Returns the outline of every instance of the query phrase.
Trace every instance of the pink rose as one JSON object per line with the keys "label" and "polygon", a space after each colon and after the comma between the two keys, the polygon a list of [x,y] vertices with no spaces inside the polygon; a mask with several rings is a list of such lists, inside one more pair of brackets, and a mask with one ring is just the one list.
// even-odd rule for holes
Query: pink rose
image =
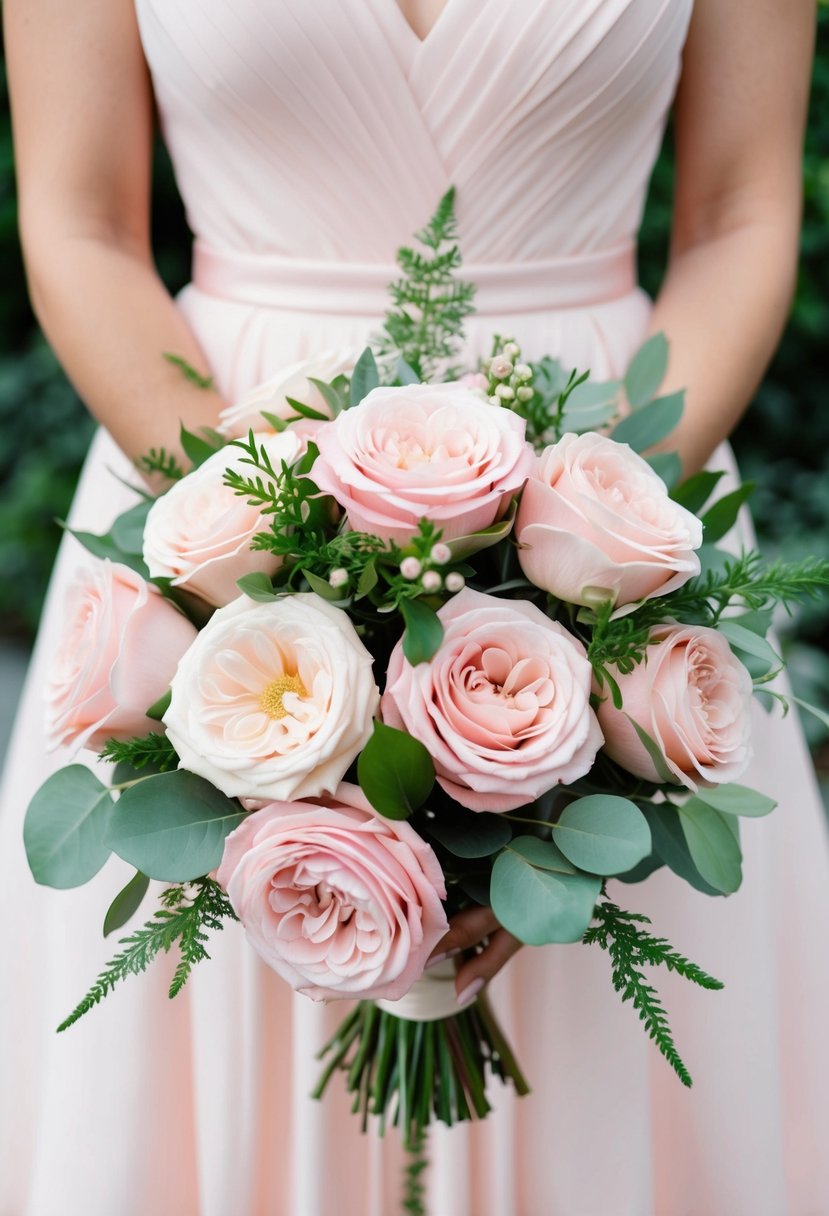
{"label": "pink rose", "polygon": [[465,589],[438,612],[444,628],[444,640],[431,662],[410,666],[399,643],[392,652],[382,710],[383,721],[411,734],[427,747],[434,761],[439,783],[458,802],[474,811],[507,811],[528,803],[561,782],[572,782],[589,771],[603,738],[589,702],[593,672],[580,642],[529,602],[510,601]]}
{"label": "pink rose", "polygon": [[335,790],[346,770],[371,736],[379,695],[372,673],[372,656],[360,640],[346,613],[311,593],[284,596],[261,604],[241,596],[214,614],[180,664],[171,685],[172,699],[163,719],[184,768],[202,776],[229,796],[273,801],[312,797]]}
{"label": "pink rose", "polygon": [[676,782],[694,791],[697,785],[735,781],[743,774],[752,756],[750,716],[752,681],[748,671],[733,654],[725,638],[714,629],[699,626],[665,625],[654,630],[644,659],[628,674],[613,673],[623,697],[623,710],[615,710],[608,693],[598,709],[607,754],[624,769],[649,781],[660,782],[660,775],[626,714],[655,742]]}
{"label": "pink rose", "polygon": [[260,433],[271,428],[262,415],[262,411],[283,419],[294,417],[297,412],[287,403],[289,397],[299,401],[320,413],[330,416],[330,410],[318,388],[311,383],[311,378],[328,383],[340,374],[350,375],[361,351],[350,349],[329,349],[312,359],[299,361],[281,369],[274,375],[221,412],[218,431],[231,438],[246,438],[250,429]]}
{"label": "pink rose", "polygon": [[181,657],[197,637],[197,630],[169,601],[128,567],[105,560],[79,569],[66,597],[63,633],[52,661],[46,692],[47,735],[50,749],[73,743],[99,752],[109,737],[128,738],[159,730],[159,724],[146,716],[146,711],[165,693]]}
{"label": "pink rose", "polygon": [[520,563],[528,579],[568,603],[588,605],[609,598],[618,606],[672,592],[700,572],[700,562],[694,550],[702,544],[702,525],[696,516],[672,501],[662,480],[631,447],[589,432],[580,436],[569,434],[540,454],[523,493],[515,526]]}
{"label": "pink rose", "polygon": [[[149,512],[144,531],[144,558],[152,577],[164,577],[215,607],[222,606],[238,596],[237,579],[254,571],[272,575],[279,567],[280,557],[266,550],[251,550],[251,540],[256,533],[267,530],[268,523],[260,508],[223,484],[226,471],[231,468],[245,475],[258,476],[258,471],[244,463],[245,453],[240,447],[227,445],[175,484],[154,503]],[[266,450],[275,470],[279,472],[283,460],[290,466],[303,454],[304,442],[295,432],[279,434],[259,434],[255,438]]]}
{"label": "pink rose", "polygon": [[248,817],[227,839],[218,875],[256,953],[294,988],[317,1000],[332,998],[400,999],[420,976],[431,951],[449,928],[442,902],[446,895],[443,873],[431,848],[407,823],[387,820],[374,813],[358,786],[342,784],[333,798],[317,805],[306,802],[273,802]]}
{"label": "pink rose", "polygon": [[525,422],[510,410],[485,404],[476,391],[456,383],[373,389],[360,403],[320,429],[316,437],[320,455],[311,472],[312,480],[346,510],[350,527],[405,546],[417,532],[420,518],[427,518],[442,530],[444,540],[482,530],[502,515],[510,499],[524,483],[532,463],[532,452],[524,440]]}

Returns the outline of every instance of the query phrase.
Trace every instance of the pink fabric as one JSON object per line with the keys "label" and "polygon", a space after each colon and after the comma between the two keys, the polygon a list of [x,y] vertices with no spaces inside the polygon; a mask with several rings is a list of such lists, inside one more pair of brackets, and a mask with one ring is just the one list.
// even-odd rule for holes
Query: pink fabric
{"label": "pink fabric", "polygon": [[[493,329],[517,337],[527,358],[549,351],[601,378],[621,369],[648,326],[648,299],[626,278],[592,279],[596,264],[631,245],[678,72],[692,0],[450,0],[426,41],[418,41],[392,0],[137,0],[137,12],[164,128],[199,248],[196,283],[179,298],[229,398],[315,353],[358,345],[377,327],[393,250],[426,221],[443,189],[454,182],[466,265],[478,267],[487,311],[469,326],[469,355],[483,352]],[[728,983],[721,995],[692,991],[669,975],[657,977],[697,1086],[684,1091],[611,989],[606,957],[575,945],[523,950],[493,985],[493,997],[534,1088],[524,1101],[493,1087],[494,1116],[485,1123],[432,1135],[431,1216],[813,1216],[828,1210],[829,1093],[824,1026],[829,999],[825,962],[829,902],[824,824],[798,722],[768,718],[756,708],[757,759],[744,779],[781,800],[770,819],[745,824],[746,882],[738,896],[710,900],[660,872],[639,890],[611,886],[619,901],[653,915],[657,930]],[[70,537],[62,549],[7,769],[0,820],[0,893],[5,929],[0,946],[0,1215],[5,1216],[388,1216],[397,1209],[400,1154],[393,1138],[362,1137],[337,1084],[323,1106],[309,1100],[315,1052],[342,1012],[295,996],[230,927],[212,942],[212,958],[172,1004],[164,995],[174,959],[126,985],[64,1036],[52,1032],[114,950],[99,934],[103,912],[129,872],[112,860],[91,885],[71,893],[37,889],[26,868],[19,829],[27,799],[47,773],[40,698],[79,546]],[[73,512],[73,526],[97,531],[131,499],[105,469],[127,467],[103,433],[95,442]],[[502,266],[510,289],[493,299],[483,267]]]}

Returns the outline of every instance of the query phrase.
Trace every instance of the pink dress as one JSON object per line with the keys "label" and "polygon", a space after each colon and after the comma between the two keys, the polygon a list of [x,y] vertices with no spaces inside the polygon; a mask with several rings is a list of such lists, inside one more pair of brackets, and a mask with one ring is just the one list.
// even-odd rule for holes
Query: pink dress
{"label": "pink dress", "polygon": [[[620,370],[647,330],[650,303],[634,282],[634,244],[647,183],[678,76],[692,0],[450,0],[426,40],[418,41],[393,0],[137,0],[137,14],[165,134],[197,239],[194,280],[179,300],[230,400],[306,353],[363,342],[382,314],[395,248],[426,220],[449,183],[456,184],[466,273],[479,284],[479,315],[470,326],[470,354],[478,353],[492,330],[515,335],[529,357],[548,351],[601,377]],[[824,828],[809,761],[794,715],[784,722],[758,713],[757,762],[745,781],[780,798],[771,820],[745,823],[746,882],[738,896],[711,901],[664,872],[617,897],[646,913],[678,947],[728,982],[723,994],[701,993],[659,977],[696,1088],[685,1092],[645,1037],[633,1012],[612,994],[606,956],[578,946],[525,949],[493,984],[493,995],[534,1089],[526,1100],[495,1089],[496,1114],[484,1123],[432,1135],[431,1216],[824,1216],[829,1210],[829,1080],[825,1047],[829,889]],[[39,692],[60,622],[63,590],[80,553],[71,541],[61,552],[8,766],[0,817],[3,936],[0,950],[0,1216],[387,1216],[397,1208],[400,1155],[394,1141],[361,1136],[338,1086],[322,1105],[307,1097],[317,1070],[313,1052],[343,1011],[298,998],[261,964],[234,927],[216,938],[214,955],[172,1004],[165,995],[172,959],[127,984],[64,1036],[53,1032],[113,951],[99,933],[104,911],[127,871],[114,857],[90,886],[67,893],[35,888],[26,866],[19,829],[29,795],[63,756],[45,758]],[[97,531],[130,499],[106,468],[124,471],[125,461],[102,432],[96,440],[74,506],[74,524]]]}

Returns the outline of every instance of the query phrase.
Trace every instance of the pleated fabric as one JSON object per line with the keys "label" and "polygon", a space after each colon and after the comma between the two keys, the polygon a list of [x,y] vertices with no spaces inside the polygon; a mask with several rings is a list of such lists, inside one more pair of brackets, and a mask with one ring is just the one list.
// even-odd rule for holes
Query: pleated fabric
{"label": "pleated fabric", "polygon": [[[480,284],[480,313],[469,325],[468,356],[484,353],[492,331],[515,335],[528,358],[549,352],[600,377],[619,373],[647,330],[650,305],[632,277],[632,252],[647,183],[677,80],[692,0],[449,0],[426,40],[416,38],[394,0],[136,0],[136,11],[164,130],[197,244],[193,282],[178,299],[230,400],[297,359],[327,348],[360,347],[379,324],[396,248],[426,221],[443,191],[454,182],[466,275]],[[771,819],[744,824],[745,885],[729,900],[705,898],[664,872],[616,897],[653,917],[656,929],[728,983],[723,994],[696,992],[669,976],[658,978],[696,1087],[685,1092],[643,1035],[633,1012],[612,993],[606,956],[579,946],[524,949],[492,984],[492,996],[534,1089],[526,1100],[494,1086],[494,1115],[483,1124],[434,1130],[428,1179],[431,1216],[825,1216],[829,1209],[829,1078],[823,1036],[829,1001],[826,960],[829,889],[824,825],[808,755],[795,718],[769,717],[756,708],[756,761],[744,781],[779,798]],[[31,792],[66,756],[45,755],[41,703],[68,580],[83,554],[71,537],[62,546],[14,736],[0,802],[0,983],[0,1216],[388,1216],[398,1210],[401,1152],[394,1136],[361,1135],[339,1084],[320,1104],[308,1098],[317,1074],[316,1052],[345,1010],[298,998],[253,955],[236,925],[214,938],[213,955],[173,1003],[165,998],[174,959],[127,984],[63,1036],[53,1031],[113,951],[99,934],[104,910],[130,871],[113,857],[89,886],[68,893],[36,889],[25,864],[20,825]],[[129,469],[107,434],[98,433],[71,512],[74,527],[97,531],[133,500],[117,478]]]}

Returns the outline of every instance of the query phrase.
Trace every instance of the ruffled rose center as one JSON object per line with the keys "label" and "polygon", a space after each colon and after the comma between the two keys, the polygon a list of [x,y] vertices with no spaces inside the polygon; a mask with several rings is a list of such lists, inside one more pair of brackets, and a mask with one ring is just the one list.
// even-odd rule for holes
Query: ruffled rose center
{"label": "ruffled rose center", "polygon": [[382,411],[379,418],[372,418],[360,438],[354,460],[363,473],[381,482],[391,476],[398,487],[400,471],[411,473],[414,482],[426,478],[431,484],[438,478],[448,484],[480,475],[482,467],[497,456],[499,448],[497,436],[489,432],[489,428],[472,425],[467,417],[459,417],[456,408],[444,407],[431,411],[421,407],[401,414],[398,409]]}
{"label": "ruffled rose center", "polygon": [[665,494],[654,494],[654,486],[630,469],[619,466],[612,462],[592,461],[580,465],[581,476],[590,493],[608,509],[621,516],[634,518],[657,532],[667,533],[675,531],[677,526],[677,511]]}
{"label": "ruffled rose center", "polygon": [[510,654],[502,645],[469,643],[455,658],[449,666],[445,683],[443,708],[451,722],[469,736],[468,726],[476,727],[474,738],[487,745],[514,748],[548,727],[556,698],[556,686],[549,663],[543,656],[527,657]]}

